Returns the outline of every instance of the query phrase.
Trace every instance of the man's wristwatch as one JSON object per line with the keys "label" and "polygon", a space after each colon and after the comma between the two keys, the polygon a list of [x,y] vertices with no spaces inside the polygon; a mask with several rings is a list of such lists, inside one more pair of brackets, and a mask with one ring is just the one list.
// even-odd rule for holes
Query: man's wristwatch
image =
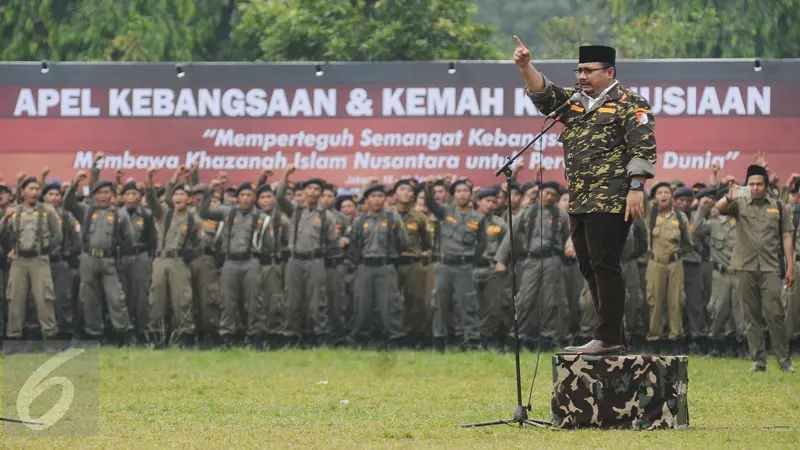
{"label": "man's wristwatch", "polygon": [[644,184],[636,180],[634,180],[630,182],[630,190],[639,191],[644,191]]}

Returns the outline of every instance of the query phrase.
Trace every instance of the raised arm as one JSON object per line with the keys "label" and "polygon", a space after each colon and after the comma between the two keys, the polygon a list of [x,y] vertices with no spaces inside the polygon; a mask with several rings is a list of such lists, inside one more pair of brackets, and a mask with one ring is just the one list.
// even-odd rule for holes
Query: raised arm
{"label": "raised arm", "polygon": [[289,164],[283,175],[276,191],[276,195],[280,208],[287,216],[292,217],[294,210],[294,205],[286,199],[286,192],[288,188],[289,177],[296,171],[294,164]]}
{"label": "raised arm", "polygon": [[76,194],[77,189],[80,187],[81,182],[87,178],[87,175],[85,171],[78,171],[75,176],[75,177],[66,192],[64,199],[64,207],[71,213],[72,213],[79,222],[84,222],[86,211],[86,207],[77,201]]}
{"label": "raised arm", "polygon": [[151,210],[154,218],[159,222],[164,216],[164,210],[157,197],[153,184],[153,177],[157,170],[155,167],[151,166],[146,170],[145,193],[147,203]]}
{"label": "raised arm", "polygon": [[198,214],[204,220],[213,220],[218,221],[223,220],[229,211],[230,206],[223,206],[215,208],[211,208],[211,200],[214,195],[219,195],[217,190],[220,185],[220,180],[212,180],[209,184],[209,188],[200,204]]}
{"label": "raised arm", "polygon": [[444,220],[446,215],[445,208],[440,205],[438,201],[434,198],[433,191],[433,186],[436,180],[434,176],[430,176],[426,178],[425,187],[425,204],[428,209],[436,218],[440,220]]}

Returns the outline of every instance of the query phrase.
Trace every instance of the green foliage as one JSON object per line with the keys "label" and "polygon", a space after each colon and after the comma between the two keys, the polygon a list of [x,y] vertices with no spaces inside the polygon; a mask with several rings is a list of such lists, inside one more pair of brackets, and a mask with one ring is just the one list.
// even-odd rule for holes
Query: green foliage
{"label": "green foliage", "polygon": [[[251,0],[241,5],[242,17],[234,32],[234,44],[244,58],[262,61],[317,61],[332,60],[355,61],[431,60],[444,59],[496,59],[502,57],[489,42],[494,31],[489,27],[475,23],[473,18],[478,9],[466,0],[386,0],[374,2],[342,0],[330,0],[323,2],[312,0]],[[250,42],[258,42],[258,49],[248,48]]]}

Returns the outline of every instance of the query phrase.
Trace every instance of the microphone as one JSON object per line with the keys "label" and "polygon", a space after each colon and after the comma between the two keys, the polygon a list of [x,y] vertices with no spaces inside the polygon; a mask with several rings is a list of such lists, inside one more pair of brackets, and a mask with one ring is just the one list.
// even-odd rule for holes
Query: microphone
{"label": "microphone", "polygon": [[581,96],[581,92],[576,90],[574,94],[564,103],[558,107],[553,111],[549,114],[547,116],[548,119],[553,119],[559,117],[560,113],[572,104],[580,102]]}

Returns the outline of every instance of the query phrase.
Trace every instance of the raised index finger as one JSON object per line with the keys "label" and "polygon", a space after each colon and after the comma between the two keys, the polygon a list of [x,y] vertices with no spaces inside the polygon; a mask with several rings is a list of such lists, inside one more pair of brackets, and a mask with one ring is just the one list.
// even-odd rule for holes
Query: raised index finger
{"label": "raised index finger", "polygon": [[514,35],[514,38],[516,42],[518,48],[522,48],[526,47],[524,45],[517,35]]}

